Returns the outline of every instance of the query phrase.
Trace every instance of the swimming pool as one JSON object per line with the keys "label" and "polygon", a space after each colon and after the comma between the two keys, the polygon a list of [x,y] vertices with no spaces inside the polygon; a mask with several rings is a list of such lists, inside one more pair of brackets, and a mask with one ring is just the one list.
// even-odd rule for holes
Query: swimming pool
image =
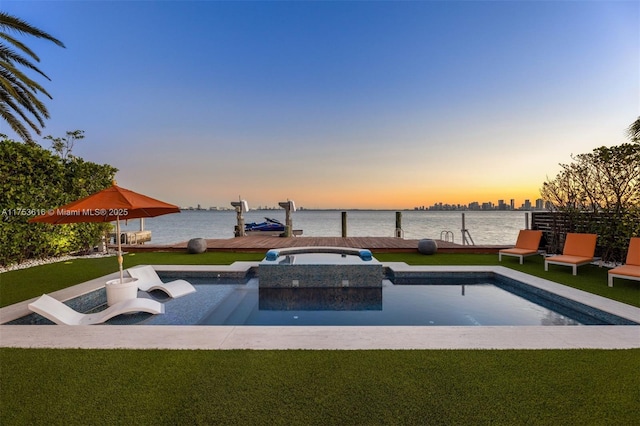
{"label": "swimming pool", "polygon": [[[19,320],[23,324],[30,313],[27,307],[28,301],[0,308],[0,347],[32,348],[139,349],[251,349],[255,350],[274,349],[390,349],[614,349],[640,348],[640,326],[595,325],[589,326],[329,326],[215,326],[195,325],[200,319],[205,300],[204,293],[165,301],[168,313],[148,318],[137,325],[116,325],[71,327],[42,325],[7,325]],[[384,262],[385,274],[400,278],[428,274],[486,274],[522,282],[531,288],[608,313],[640,323],[640,308],[562,285],[501,266],[412,266],[399,262]],[[231,282],[246,283],[256,276],[258,262],[237,262],[231,265],[155,265],[154,267],[165,280],[189,276],[215,283],[206,288],[216,291]],[[52,293],[54,297],[72,305],[88,295],[104,292],[104,282],[118,277],[115,273]],[[150,319],[156,320],[161,317],[170,325],[147,325]]]}
{"label": "swimming pool", "polygon": [[234,289],[225,300],[205,316],[199,323],[205,325],[275,325],[298,326],[320,325],[325,326],[347,325],[388,326],[410,325],[421,326],[496,326],[549,325],[612,324],[604,319],[557,303],[538,304],[514,294],[495,284],[485,283],[469,284],[397,285],[386,280],[381,288],[261,288],[254,282]]}
{"label": "swimming pool", "polygon": [[[348,325],[389,326],[456,326],[607,325],[637,325],[635,317],[617,315],[614,309],[601,309],[562,294],[567,287],[541,280],[550,288],[521,281],[523,274],[500,267],[494,267],[502,272],[480,267],[456,268],[412,267],[402,264],[387,266],[382,286],[367,288],[261,288],[252,268],[246,268],[244,275],[236,271],[231,275],[204,268],[187,267],[183,270],[158,270],[163,279],[186,278],[196,286],[198,292],[176,299],[170,299],[157,292],[150,294],[140,292],[138,297],[150,297],[160,299],[165,304],[165,314],[152,316],[148,314],[123,315],[108,321],[112,325],[260,325],[301,326],[318,325],[325,326]],[[86,312],[104,303],[104,289],[97,289],[66,302],[75,309]],[[46,324],[47,322],[34,313],[10,322],[12,324]],[[518,274],[515,278],[508,274]]]}

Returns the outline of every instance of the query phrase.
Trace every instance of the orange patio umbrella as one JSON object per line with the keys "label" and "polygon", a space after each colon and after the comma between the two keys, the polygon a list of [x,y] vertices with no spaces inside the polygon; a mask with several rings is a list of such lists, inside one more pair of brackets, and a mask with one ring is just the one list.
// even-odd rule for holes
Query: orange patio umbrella
{"label": "orange patio umbrella", "polygon": [[46,214],[31,218],[28,222],[56,224],[61,224],[91,222],[107,222],[116,221],[116,230],[118,250],[118,259],[121,282],[123,277],[123,263],[120,236],[120,219],[131,219],[153,217],[171,213],[179,213],[180,209],[176,206],[135,192],[118,186],[114,182],[113,186],[71,203],[54,209],[50,209]]}

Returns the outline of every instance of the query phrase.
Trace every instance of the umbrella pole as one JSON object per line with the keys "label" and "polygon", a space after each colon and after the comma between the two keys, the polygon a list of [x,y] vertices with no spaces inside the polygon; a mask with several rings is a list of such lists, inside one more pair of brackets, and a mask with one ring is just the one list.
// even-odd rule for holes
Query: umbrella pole
{"label": "umbrella pole", "polygon": [[116,223],[116,231],[117,239],[118,253],[117,257],[119,265],[119,269],[120,283],[124,282],[123,281],[123,260],[121,248],[121,240],[120,229],[119,216],[117,216]]}

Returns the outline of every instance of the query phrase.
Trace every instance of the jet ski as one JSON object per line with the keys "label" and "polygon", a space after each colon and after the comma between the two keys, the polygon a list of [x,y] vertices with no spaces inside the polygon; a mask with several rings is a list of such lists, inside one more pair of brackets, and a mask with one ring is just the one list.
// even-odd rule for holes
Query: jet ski
{"label": "jet ski", "polygon": [[257,222],[245,223],[245,232],[285,232],[285,225],[279,221],[271,218],[265,217],[265,222],[255,223]]}

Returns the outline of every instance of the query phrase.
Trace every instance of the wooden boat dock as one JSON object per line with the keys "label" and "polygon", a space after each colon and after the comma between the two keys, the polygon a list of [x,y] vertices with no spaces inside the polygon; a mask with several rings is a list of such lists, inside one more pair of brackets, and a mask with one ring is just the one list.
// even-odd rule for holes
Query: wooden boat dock
{"label": "wooden boat dock", "polygon": [[[323,246],[365,248],[377,253],[391,253],[395,252],[402,253],[417,252],[419,240],[390,237],[295,237],[284,238],[275,236],[248,236],[225,239],[206,239],[208,251],[245,252],[265,252],[270,249],[292,247]],[[436,240],[438,247],[438,252],[445,253],[497,253],[499,249],[507,246],[491,246],[463,245],[440,240]],[[165,245],[157,245],[151,244],[123,246],[123,250],[129,252],[173,251],[172,252],[186,251],[188,241]]]}

